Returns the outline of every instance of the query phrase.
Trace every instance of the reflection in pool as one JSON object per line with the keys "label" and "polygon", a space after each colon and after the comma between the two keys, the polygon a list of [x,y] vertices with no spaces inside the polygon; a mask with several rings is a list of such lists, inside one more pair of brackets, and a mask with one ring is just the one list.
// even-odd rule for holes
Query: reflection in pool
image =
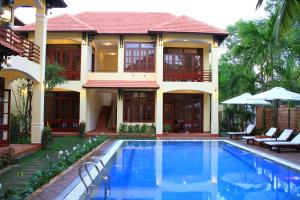
{"label": "reflection in pool", "polygon": [[[222,141],[131,141],[122,143],[123,145],[109,163],[111,178],[111,192],[108,199],[133,200],[194,200],[209,199],[214,200],[219,199],[224,200],[276,199],[276,200],[287,199],[300,199],[300,172],[294,170],[241,149]],[[90,199],[103,199],[103,186],[97,186],[92,193]]]}

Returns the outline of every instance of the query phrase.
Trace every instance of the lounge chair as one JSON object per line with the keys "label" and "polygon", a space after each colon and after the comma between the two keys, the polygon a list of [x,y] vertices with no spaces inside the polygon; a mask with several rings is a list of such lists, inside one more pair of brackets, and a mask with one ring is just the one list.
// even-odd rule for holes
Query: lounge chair
{"label": "lounge chair", "polygon": [[265,142],[281,141],[287,141],[287,140],[291,135],[293,132],[293,130],[291,129],[285,129],[280,135],[279,137],[275,138],[258,138],[254,139],[254,142],[256,142],[260,144],[260,145],[264,143]]}
{"label": "lounge chair", "polygon": [[239,136],[241,136],[250,135],[254,129],[255,127],[255,125],[253,124],[249,124],[244,132],[228,132],[226,133],[230,135],[230,139],[232,139],[233,136],[235,136],[237,140]]}
{"label": "lounge chair", "polygon": [[[271,127],[265,135],[259,137],[262,138],[269,138],[274,137],[275,134],[277,130],[277,128]],[[247,144],[251,143],[250,142],[251,140],[254,145],[254,139],[255,139],[259,136],[244,136],[241,138],[247,141]]]}
{"label": "lounge chair", "polygon": [[275,147],[277,148],[277,152],[280,153],[280,149],[283,148],[296,148],[297,151],[300,151],[300,133],[299,133],[290,141],[282,142],[278,141],[280,142],[265,142],[266,145],[270,146],[270,150],[272,150],[274,146]]}

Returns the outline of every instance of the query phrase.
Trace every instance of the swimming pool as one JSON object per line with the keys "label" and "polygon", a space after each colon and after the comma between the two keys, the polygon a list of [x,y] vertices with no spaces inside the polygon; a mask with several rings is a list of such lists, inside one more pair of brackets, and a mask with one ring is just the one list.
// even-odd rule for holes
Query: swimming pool
{"label": "swimming pool", "polygon": [[[117,199],[136,200],[175,200],[188,199],[186,200],[216,199],[227,200],[274,199],[279,200],[287,199],[289,200],[300,199],[300,172],[287,167],[265,158],[239,148],[233,145],[223,141],[125,141],[110,160],[108,166],[111,177],[111,190],[108,199],[113,200]],[[91,194],[90,199],[96,200],[104,199],[103,186],[97,186]]]}

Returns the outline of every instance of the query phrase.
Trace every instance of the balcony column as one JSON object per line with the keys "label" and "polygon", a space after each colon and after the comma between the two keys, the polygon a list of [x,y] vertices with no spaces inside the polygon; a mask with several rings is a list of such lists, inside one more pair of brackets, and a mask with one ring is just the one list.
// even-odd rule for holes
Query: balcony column
{"label": "balcony column", "polygon": [[35,44],[39,46],[40,48],[40,82],[38,82],[34,83],[33,87],[32,108],[32,117],[31,138],[31,142],[34,143],[40,144],[41,142],[42,131],[44,127],[44,85],[43,85],[45,78],[45,71],[46,53],[47,31],[47,17],[45,13],[46,8],[36,9],[35,37]]}
{"label": "balcony column", "polygon": [[162,87],[163,81],[163,44],[162,37],[160,34],[157,38],[156,49],[156,62],[155,62],[157,77],[157,84],[161,87],[157,90],[156,95],[155,115],[156,129],[156,134],[163,134],[163,91]]}
{"label": "balcony column", "polygon": [[212,80],[213,90],[211,96],[211,133],[214,134],[218,134],[219,132],[219,128],[218,109],[219,104],[218,99],[218,64],[220,55],[219,52],[219,48],[212,48],[211,51],[211,60],[212,76]]}
{"label": "balcony column", "polygon": [[[86,35],[84,35],[84,40],[82,41],[81,50],[81,71],[80,76],[81,84],[83,85],[87,82],[88,78],[88,69],[91,69],[92,61],[92,47],[88,40],[88,36]],[[87,120],[87,108],[88,104],[87,97],[87,90],[84,88],[83,87],[80,93],[80,116],[79,118],[80,122],[84,122],[88,123]]]}
{"label": "balcony column", "polygon": [[124,113],[123,108],[123,91],[122,89],[118,89],[117,94],[117,100],[116,105],[117,103],[116,107],[117,105],[117,125],[116,130],[118,133],[119,128],[121,123],[123,123],[123,111]]}
{"label": "balcony column", "polygon": [[118,45],[118,73],[123,73],[124,71],[124,41],[123,36],[120,36],[119,42]]}

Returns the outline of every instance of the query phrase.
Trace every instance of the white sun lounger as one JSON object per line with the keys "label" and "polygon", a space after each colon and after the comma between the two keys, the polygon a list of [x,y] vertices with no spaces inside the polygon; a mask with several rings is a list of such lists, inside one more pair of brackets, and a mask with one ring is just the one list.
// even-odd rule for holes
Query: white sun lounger
{"label": "white sun lounger", "polygon": [[277,152],[279,153],[281,148],[296,148],[297,151],[300,151],[300,133],[299,133],[290,141],[282,142],[278,141],[280,142],[265,142],[265,144],[270,146],[270,150],[272,150],[274,146],[275,147],[277,148]]}
{"label": "white sun lounger", "polygon": [[[270,137],[269,138],[274,136],[277,130],[277,128],[271,127],[268,131],[264,136],[266,136],[266,138]],[[255,140],[256,136],[244,136],[241,138],[247,141],[247,143],[248,145],[251,140],[254,144],[254,138]]]}
{"label": "white sun lounger", "polygon": [[290,137],[293,132],[293,130],[291,129],[285,129],[280,135],[278,138],[258,138],[254,139],[254,141],[260,143],[258,144],[263,144],[265,142],[280,141],[285,141]]}
{"label": "white sun lounger", "polygon": [[244,132],[228,132],[226,133],[230,135],[230,138],[231,140],[234,135],[237,139],[240,135],[241,136],[247,135],[251,134],[255,127],[255,125],[253,124],[249,124]]}

